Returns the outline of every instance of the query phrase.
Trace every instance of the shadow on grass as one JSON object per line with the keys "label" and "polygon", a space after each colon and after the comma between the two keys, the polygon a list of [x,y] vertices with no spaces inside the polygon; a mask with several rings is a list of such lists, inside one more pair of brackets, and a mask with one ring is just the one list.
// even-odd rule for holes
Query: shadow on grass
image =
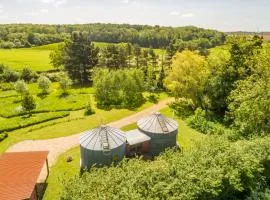
{"label": "shadow on grass", "polygon": [[126,104],[122,105],[121,104],[119,105],[107,105],[97,104],[97,108],[107,111],[109,111],[113,109],[127,109],[131,111],[135,111],[146,102],[146,99],[143,99],[142,101],[134,105],[124,105]]}
{"label": "shadow on grass", "polygon": [[61,98],[67,98],[70,94],[67,92],[63,93],[60,93],[58,97]]}
{"label": "shadow on grass", "polygon": [[50,93],[40,93],[36,95],[38,96],[38,97],[42,99],[46,98],[49,94]]}

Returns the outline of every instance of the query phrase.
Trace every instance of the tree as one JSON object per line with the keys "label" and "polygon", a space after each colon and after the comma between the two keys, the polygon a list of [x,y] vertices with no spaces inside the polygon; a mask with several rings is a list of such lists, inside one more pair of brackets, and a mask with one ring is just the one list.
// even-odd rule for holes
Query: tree
{"label": "tree", "polygon": [[269,134],[270,130],[270,106],[269,108],[270,98],[270,45],[266,45],[263,49],[260,54],[256,56],[256,65],[252,69],[252,75],[246,79],[237,82],[235,90],[232,91],[228,99],[229,105],[228,104],[229,111],[226,116],[231,119],[235,128],[243,136],[247,137],[257,135],[262,135]]}
{"label": "tree", "polygon": [[165,80],[165,83],[168,89],[172,91],[175,97],[178,98],[184,97],[185,98],[192,99],[195,105],[200,105],[202,101],[202,94],[205,82],[208,76],[208,72],[207,63],[204,57],[197,54],[197,53],[185,50],[181,53],[176,53],[173,59],[172,64],[172,69],[169,73]]}
{"label": "tree", "polygon": [[132,53],[132,44],[131,43],[127,43],[126,47],[124,48],[126,48],[127,56],[127,62],[129,69],[131,67],[131,63],[132,55],[133,51]]}
{"label": "tree", "polygon": [[94,78],[95,96],[98,106],[112,106],[131,107],[135,107],[141,104],[143,100],[142,93],[144,89],[144,79],[143,72],[139,70],[131,69],[118,70],[110,71],[106,69],[104,70],[96,70]]}
{"label": "tree", "polygon": [[49,92],[49,90],[51,82],[46,76],[40,76],[38,80],[37,79],[38,87],[42,90],[42,94],[48,94]]}
{"label": "tree", "polygon": [[64,46],[60,48],[55,52],[51,55],[52,63],[57,66],[63,65],[66,70],[73,81],[78,81],[82,85],[86,82],[90,81],[91,74],[94,66],[96,66],[98,62],[98,57],[99,49],[95,48],[94,44],[90,41],[87,32],[73,32],[70,40],[66,40]]}
{"label": "tree", "polygon": [[164,67],[162,67],[160,71],[158,80],[157,85],[158,88],[160,89],[164,89],[164,83],[163,82],[165,78],[165,74]]}
{"label": "tree", "polygon": [[23,96],[28,90],[27,84],[22,80],[17,81],[14,85],[14,87],[17,93],[19,93],[21,96],[21,101],[23,97]]}
{"label": "tree", "polygon": [[133,50],[135,58],[135,64],[137,68],[140,66],[141,58],[141,47],[139,45],[135,44],[134,46],[134,50]]}
{"label": "tree", "polygon": [[31,116],[31,111],[35,109],[36,108],[36,104],[34,98],[31,94],[27,92],[26,94],[25,92],[25,94],[22,101],[22,108],[26,111],[28,112],[29,116]]}
{"label": "tree", "polygon": [[261,48],[262,43],[261,38],[256,37],[252,38],[242,37],[232,37],[229,38],[225,47],[219,48],[212,50],[208,58],[209,65],[211,74],[207,82],[206,95],[210,103],[209,107],[215,114],[223,116],[228,109],[227,99],[231,91],[235,89],[235,83],[240,80],[244,80],[252,74],[252,69],[256,64],[255,56],[259,54]]}
{"label": "tree", "polygon": [[70,79],[66,73],[61,73],[59,76],[58,80],[61,90],[62,88],[63,94],[67,94],[68,90],[72,84],[72,80]]}

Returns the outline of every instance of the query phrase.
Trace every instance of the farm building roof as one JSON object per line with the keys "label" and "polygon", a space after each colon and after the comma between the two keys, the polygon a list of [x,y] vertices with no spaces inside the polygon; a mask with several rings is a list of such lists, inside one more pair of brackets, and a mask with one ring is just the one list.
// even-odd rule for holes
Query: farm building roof
{"label": "farm building roof", "polygon": [[127,141],[129,145],[133,145],[142,143],[146,141],[149,141],[151,138],[143,133],[137,129],[133,130],[126,132],[125,136],[126,136]]}
{"label": "farm building roof", "polygon": [[168,118],[164,116],[158,112],[155,113],[147,117],[143,118],[137,122],[138,129],[144,131],[159,134],[165,134],[170,133],[178,129],[178,123],[174,120],[170,118]]}
{"label": "farm building roof", "polygon": [[0,158],[0,199],[14,200],[23,199],[29,199],[34,190],[36,183],[47,157],[48,153],[47,151],[40,151],[36,152],[17,152],[7,153],[3,154]]}
{"label": "farm building roof", "polygon": [[116,148],[120,146],[124,143],[126,143],[126,138],[124,134],[121,130],[111,127],[102,125],[104,126],[102,126],[98,127],[91,130],[87,131],[80,136],[80,144],[85,148],[97,151],[101,150],[105,150],[103,148],[112,149]]}

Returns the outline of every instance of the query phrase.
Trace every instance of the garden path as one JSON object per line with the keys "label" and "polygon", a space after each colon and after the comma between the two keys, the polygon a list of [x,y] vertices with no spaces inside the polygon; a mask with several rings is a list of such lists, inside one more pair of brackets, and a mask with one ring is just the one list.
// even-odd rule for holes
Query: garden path
{"label": "garden path", "polygon": [[[79,138],[81,134],[81,133],[73,135],[64,137],[44,140],[26,140],[15,144],[8,149],[7,152],[11,152],[34,151],[49,151],[48,160],[49,166],[51,166],[56,162],[59,155],[65,152],[70,149],[79,145]],[[137,121],[141,118],[145,116],[149,115],[162,109],[166,107],[168,103],[172,101],[172,99],[170,98],[165,100],[161,101],[154,105],[137,113],[131,115],[127,117],[120,119],[120,120],[109,123],[108,125],[116,128],[120,128],[127,125],[131,124]],[[40,177],[39,180],[44,180],[44,177],[46,177],[46,170],[43,169]]]}

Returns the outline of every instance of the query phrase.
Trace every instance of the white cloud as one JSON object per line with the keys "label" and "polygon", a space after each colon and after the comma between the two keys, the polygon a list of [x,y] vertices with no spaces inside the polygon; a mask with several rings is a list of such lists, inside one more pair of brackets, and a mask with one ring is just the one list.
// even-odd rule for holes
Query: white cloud
{"label": "white cloud", "polygon": [[67,0],[40,0],[42,3],[47,4],[51,4],[55,7],[57,8],[62,5],[67,3]]}
{"label": "white cloud", "polygon": [[62,5],[66,4],[67,2],[67,0],[58,0],[54,2],[54,6],[57,8]]}
{"label": "white cloud", "polygon": [[2,13],[2,10],[0,10],[0,13]]}
{"label": "white cloud", "polygon": [[26,16],[37,16],[45,14],[49,12],[49,10],[47,9],[41,9],[37,11],[28,12],[30,13],[25,13]]}
{"label": "white cloud", "polygon": [[42,14],[47,13],[49,12],[48,9],[42,9],[41,8],[40,13],[44,13]]}
{"label": "white cloud", "polygon": [[51,3],[55,2],[55,0],[39,0],[43,3]]}
{"label": "white cloud", "polygon": [[194,17],[194,14],[192,13],[184,13],[186,14],[182,14],[181,17],[186,18],[190,18]]}
{"label": "white cloud", "polygon": [[127,4],[131,1],[128,0],[122,0],[122,3]]}
{"label": "white cloud", "polygon": [[168,14],[171,16],[179,16],[180,14],[180,12],[174,11],[173,11]]}

